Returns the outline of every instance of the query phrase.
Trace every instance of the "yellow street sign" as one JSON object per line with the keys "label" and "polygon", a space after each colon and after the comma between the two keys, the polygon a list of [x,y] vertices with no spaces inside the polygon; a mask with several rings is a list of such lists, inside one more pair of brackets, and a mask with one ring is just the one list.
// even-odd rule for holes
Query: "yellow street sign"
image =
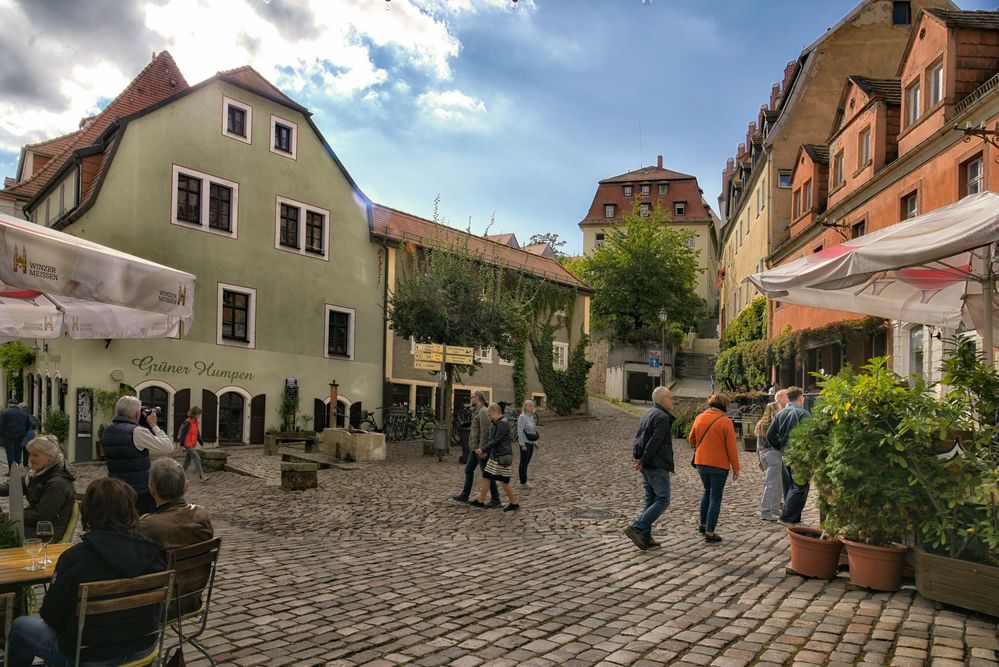
{"label": "yellow street sign", "polygon": [[436,371],[440,371],[440,363],[436,362],[414,361],[414,368],[417,370]]}
{"label": "yellow street sign", "polygon": [[465,346],[447,346],[447,353],[449,357],[453,354],[454,355],[472,357],[474,353],[474,348]]}
{"label": "yellow street sign", "polygon": [[417,351],[415,355],[415,360],[419,362],[427,362],[425,363],[435,362],[439,365],[443,360],[443,354],[439,352],[435,353]]}
{"label": "yellow street sign", "polygon": [[446,357],[446,361],[449,363],[463,365],[473,365],[473,359],[472,355],[465,355],[453,354],[449,348]]}

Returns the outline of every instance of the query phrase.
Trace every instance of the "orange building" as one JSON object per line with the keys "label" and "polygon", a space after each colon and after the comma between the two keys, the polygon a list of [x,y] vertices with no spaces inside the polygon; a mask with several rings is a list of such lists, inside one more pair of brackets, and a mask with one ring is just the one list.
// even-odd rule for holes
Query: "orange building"
{"label": "orange building", "polygon": [[[792,216],[790,237],[771,251],[767,262],[773,267],[955,202],[967,195],[999,188],[999,145],[994,137],[968,136],[961,128],[978,126],[999,131],[999,11],[959,11],[930,8],[919,13],[897,69],[897,78],[877,80],[852,75],[844,82],[841,103],[826,146],[801,146],[792,175]],[[786,383],[819,368],[835,372],[844,362],[861,363],[866,357],[892,351],[895,371],[936,379],[944,341],[954,332],[906,322],[893,322],[887,338],[842,346],[835,344],[809,351],[804,369],[781,371],[778,380]],[[814,327],[861,315],[771,302],[771,337],[784,330]]]}

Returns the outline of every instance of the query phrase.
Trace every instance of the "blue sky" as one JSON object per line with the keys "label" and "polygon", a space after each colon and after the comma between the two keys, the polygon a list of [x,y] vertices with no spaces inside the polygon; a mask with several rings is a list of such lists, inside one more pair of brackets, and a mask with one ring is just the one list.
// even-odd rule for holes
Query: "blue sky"
{"label": "blue sky", "polygon": [[[491,232],[514,232],[523,242],[534,232],[555,232],[568,241],[567,251],[579,251],[582,237],[576,224],[586,214],[598,180],[653,163],[661,152],[668,168],[697,175],[708,202],[715,207],[724,160],[733,154],[787,63],[855,6],[854,0],[654,0],[647,6],[640,0],[524,0],[515,6],[503,0],[269,0],[238,0],[249,12],[233,27],[232,12],[211,14],[222,5],[186,0],[79,3],[54,0],[74,10],[43,12],[29,1],[0,0],[0,22],[12,26],[13,45],[31,60],[23,64],[0,52],[0,171],[13,176],[19,145],[73,129],[75,121],[115,94],[148,60],[150,51],[169,49],[192,84],[224,68],[250,63],[314,112],[317,124],[362,189],[377,202],[430,218],[437,194],[447,223],[481,233],[495,216]],[[111,35],[100,52],[80,34],[89,21]],[[192,14],[213,30],[211,40],[187,31]],[[994,9],[995,0],[961,2],[963,9]],[[25,68],[44,84],[25,85]]]}

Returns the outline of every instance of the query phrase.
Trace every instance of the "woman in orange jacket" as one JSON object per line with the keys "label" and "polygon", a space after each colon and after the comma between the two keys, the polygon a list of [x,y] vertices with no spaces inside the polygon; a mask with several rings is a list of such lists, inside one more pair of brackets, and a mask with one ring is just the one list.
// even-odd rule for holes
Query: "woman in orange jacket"
{"label": "woman in orange jacket", "polygon": [[695,450],[693,462],[701,479],[704,489],[700,507],[699,531],[705,535],[705,542],[716,543],[721,541],[715,530],[720,510],[724,487],[731,468],[734,481],[739,479],[740,465],[736,444],[734,424],[726,415],[729,405],[728,398],[720,394],[714,394],[708,400],[708,409],[696,417],[687,440]]}

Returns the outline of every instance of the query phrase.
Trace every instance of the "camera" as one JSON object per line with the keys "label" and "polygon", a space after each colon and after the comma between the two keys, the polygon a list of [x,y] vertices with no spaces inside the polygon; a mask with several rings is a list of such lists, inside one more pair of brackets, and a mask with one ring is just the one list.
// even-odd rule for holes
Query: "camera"
{"label": "camera", "polygon": [[158,422],[161,418],[161,411],[159,407],[147,407],[143,406],[140,411],[140,422],[144,425],[151,429],[151,425],[149,423],[148,418],[150,414],[155,414]]}

